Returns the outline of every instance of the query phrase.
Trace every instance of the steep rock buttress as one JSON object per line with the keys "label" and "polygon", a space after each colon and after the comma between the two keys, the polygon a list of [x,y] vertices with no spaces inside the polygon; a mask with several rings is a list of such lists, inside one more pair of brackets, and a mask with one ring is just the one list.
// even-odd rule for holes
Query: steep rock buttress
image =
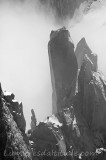
{"label": "steep rock buttress", "polygon": [[[76,78],[77,74],[77,69],[78,69],[76,57],[74,53],[74,45],[71,40],[70,36],[69,31],[64,28],[63,28],[57,31],[52,31],[50,36],[50,40],[48,46],[50,65],[51,74],[51,78],[53,89],[53,113],[56,113],[62,109],[62,106],[65,101],[66,94],[68,97],[68,93],[71,92],[72,92],[72,88],[75,83]],[[74,89],[72,94],[74,94]]]}

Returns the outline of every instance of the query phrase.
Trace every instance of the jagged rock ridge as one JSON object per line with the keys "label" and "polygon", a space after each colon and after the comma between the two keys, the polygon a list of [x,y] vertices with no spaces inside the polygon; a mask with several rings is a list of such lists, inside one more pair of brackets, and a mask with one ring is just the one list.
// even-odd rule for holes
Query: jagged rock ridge
{"label": "jagged rock ridge", "polygon": [[15,95],[7,92],[3,92],[0,85],[0,159],[3,160],[21,160],[19,159],[31,160],[31,151],[28,139],[25,133],[26,122],[25,121],[23,113],[22,104],[23,103],[19,103],[14,99]]}
{"label": "jagged rock ridge", "polygon": [[[83,52],[77,46],[77,52],[76,50],[77,59],[74,57],[73,44],[68,40],[69,36],[69,32],[64,28],[57,31],[52,32],[51,35],[49,45],[49,51],[51,70],[51,75],[54,80],[55,88],[57,92],[57,99],[52,99],[57,101],[58,97],[61,102],[60,107],[57,103],[57,111],[59,106],[59,112],[53,116],[48,117],[46,121],[39,124],[31,134],[31,140],[38,146],[33,146],[34,150],[46,151],[44,158],[47,159],[47,152],[52,153],[52,151],[56,151],[56,153],[61,152],[63,157],[57,155],[55,158],[58,159],[72,159],[77,160],[75,159],[92,160],[105,160],[106,156],[105,151],[106,153],[106,129],[105,125],[106,117],[106,82],[103,76],[97,70],[97,56],[91,54],[92,52],[86,43],[84,39],[81,40],[81,48]],[[71,64],[71,68],[68,68],[68,72],[71,76],[66,76],[66,74],[63,70],[62,67],[66,65],[68,66],[70,63],[67,63],[66,59],[67,55],[67,52],[62,52],[60,43],[63,47],[70,43],[71,45],[71,53],[69,48],[69,50]],[[65,87],[61,82],[64,78],[67,85],[68,80],[72,86],[68,92],[68,97],[62,90]],[[61,88],[62,93],[64,93],[63,97],[60,96],[57,90],[59,83],[56,85],[58,79],[56,79],[58,76],[61,84]],[[76,93],[72,95],[72,90],[76,91],[76,86],[72,84],[72,80],[74,76],[76,77],[78,86],[77,92],[73,92]],[[80,70],[77,79],[76,74],[77,66],[75,69],[76,60]],[[72,154],[67,156],[67,153],[73,153],[71,152],[77,153],[77,155]],[[64,36],[65,43],[62,43],[63,39]],[[75,58],[71,61],[72,56]],[[57,71],[61,68],[61,72]],[[54,159],[50,155],[49,158]],[[65,102],[63,100],[65,95]],[[66,53],[66,58],[65,54]]]}

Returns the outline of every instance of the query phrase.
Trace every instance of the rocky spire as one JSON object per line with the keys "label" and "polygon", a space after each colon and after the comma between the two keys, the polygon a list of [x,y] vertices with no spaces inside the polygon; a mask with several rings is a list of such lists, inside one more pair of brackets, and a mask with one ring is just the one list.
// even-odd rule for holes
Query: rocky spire
{"label": "rocky spire", "polygon": [[[78,69],[76,57],[74,51],[74,45],[70,37],[69,31],[64,28],[61,29],[56,31],[52,31],[50,36],[50,40],[48,45],[49,55],[50,64],[51,78],[53,90],[53,113],[57,113],[56,112],[61,110],[62,105],[66,103],[64,102],[67,98],[67,96],[72,95],[70,94],[74,95],[76,82],[75,82],[77,74],[77,69]],[[72,89],[73,87],[74,89],[74,90]]]}
{"label": "rocky spire", "polygon": [[97,67],[98,69],[97,64],[97,55],[93,53],[92,52],[92,51],[89,47],[85,39],[86,38],[82,38],[77,45],[75,52],[75,54],[77,58],[78,65],[78,69],[81,69],[81,66],[83,62],[85,55],[85,53],[92,62],[93,64],[93,71],[97,71]]}

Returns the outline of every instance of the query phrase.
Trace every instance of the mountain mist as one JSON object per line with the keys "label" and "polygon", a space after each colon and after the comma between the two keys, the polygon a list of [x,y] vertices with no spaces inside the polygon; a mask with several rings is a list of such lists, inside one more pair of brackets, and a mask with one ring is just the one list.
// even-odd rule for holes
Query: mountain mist
{"label": "mountain mist", "polygon": [[[7,1],[0,1],[0,2],[0,51],[1,55],[0,72],[0,81],[4,90],[10,91],[15,94],[17,99],[23,102],[24,110],[25,117],[27,122],[27,129],[30,125],[30,112],[31,108],[33,108],[37,117],[38,121],[46,118],[46,116],[52,114],[52,89],[51,84],[49,64],[48,55],[48,43],[51,30],[55,30],[61,27],[66,26],[70,31],[71,36],[75,46],[82,37],[85,37],[89,46],[91,47],[92,51],[98,54],[99,68],[106,76],[105,64],[106,36],[104,33],[106,32],[106,19],[105,17],[106,13],[106,9],[105,0],[101,6],[98,2],[94,2],[89,10],[86,14],[82,11],[86,7],[85,3],[77,5],[81,7],[77,10],[74,8],[72,15],[65,19],[59,19],[59,14],[57,17],[55,10],[51,10],[50,6],[48,4],[48,8],[38,1],[31,0],[33,1],[25,0],[15,1],[11,0]],[[67,17],[67,13],[65,16]]]}

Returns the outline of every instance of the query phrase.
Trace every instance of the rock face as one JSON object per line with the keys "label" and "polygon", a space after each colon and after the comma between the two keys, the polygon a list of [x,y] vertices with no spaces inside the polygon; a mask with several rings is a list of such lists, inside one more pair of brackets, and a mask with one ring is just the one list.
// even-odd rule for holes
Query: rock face
{"label": "rock face", "polygon": [[1,87],[0,90],[0,159],[3,160],[14,160],[12,159],[18,160],[23,159],[27,160],[31,160],[31,152],[29,144],[28,139],[25,133],[25,129],[26,123],[23,114],[22,103],[18,103],[18,102],[14,100],[15,95],[7,92],[4,92],[3,94]]}
{"label": "rock face", "polygon": [[[74,52],[74,46],[71,40],[69,32],[64,28],[61,29],[57,31],[52,31],[50,36],[50,40],[48,45],[50,64],[51,74],[51,78],[53,89],[53,113],[55,113],[61,110],[66,97],[66,95],[67,97],[69,92],[72,93],[72,86],[75,85],[75,81],[76,79],[78,66],[77,65],[77,61]],[[74,95],[74,90],[73,93]]]}
{"label": "rock face", "polygon": [[26,123],[23,113],[23,106],[21,102],[20,103],[16,100],[13,98],[15,97],[13,93],[5,92],[4,93],[4,98],[7,103],[8,107],[9,108],[11,113],[13,116],[13,117],[19,128],[24,134],[25,132],[26,127]]}
{"label": "rock face", "polygon": [[97,71],[97,55],[93,53],[92,52],[88,45],[87,44],[85,38],[82,38],[77,45],[75,52],[76,57],[77,59],[78,65],[78,69],[80,69],[82,65],[85,55],[86,54],[92,62],[93,64],[93,70],[96,71]]}
{"label": "rock face", "polygon": [[[85,42],[85,39],[82,39],[79,43],[77,47],[76,53],[78,64],[80,70],[78,76],[78,78],[76,77],[77,69],[76,59],[74,53],[74,46],[69,40],[67,35],[69,35],[68,30],[62,29],[52,33],[50,38],[49,47],[49,53],[51,69],[53,81],[53,90],[55,91],[57,98],[57,109],[59,106],[59,112],[54,115],[47,117],[46,121],[40,123],[31,133],[30,139],[34,142],[32,148],[37,151],[45,152],[45,154],[41,156],[44,159],[51,159],[51,160],[55,157],[56,160],[62,159],[66,160],[71,159],[76,160],[80,159],[87,160],[106,160],[106,128],[105,124],[106,120],[106,82],[102,74],[97,71],[97,57],[91,55],[92,52]],[[72,99],[72,94],[70,89],[68,90],[73,83],[74,78],[76,78],[78,86],[77,90]],[[68,87],[67,88],[67,92],[64,91],[64,86]],[[57,153],[61,153],[62,156],[58,156]],[[73,85],[74,90],[77,87]],[[65,102],[63,101],[63,97],[65,97]],[[63,96],[59,96],[61,92]],[[49,152],[49,158],[47,155]],[[56,156],[53,153],[55,152]]]}
{"label": "rock face", "polygon": [[82,114],[85,118],[91,130],[92,130],[99,133],[104,137],[104,141],[105,141],[106,135],[106,128],[104,124],[104,123],[106,120],[106,82],[103,76],[98,72],[93,72],[92,66],[93,66],[90,61],[87,57],[85,57],[79,76],[79,92],[81,108],[80,109],[82,113]]}

